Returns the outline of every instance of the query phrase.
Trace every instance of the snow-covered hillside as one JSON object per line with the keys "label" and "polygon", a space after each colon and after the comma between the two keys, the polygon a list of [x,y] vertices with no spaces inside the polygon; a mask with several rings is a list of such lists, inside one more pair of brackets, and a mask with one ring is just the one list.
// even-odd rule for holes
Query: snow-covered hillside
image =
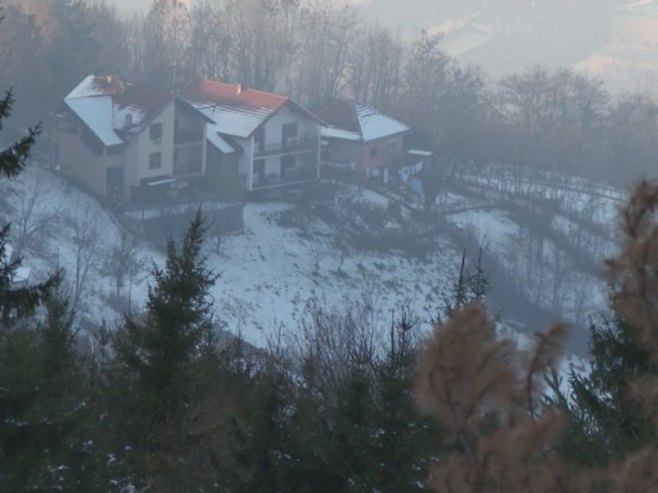
{"label": "snow-covered hillside", "polygon": [[[436,241],[436,253],[421,261],[416,258],[405,258],[395,253],[343,252],[336,248],[330,230],[317,225],[303,237],[297,228],[280,226],[276,216],[295,207],[281,203],[252,203],[244,207],[245,229],[243,234],[223,238],[219,250],[212,239],[207,242],[208,262],[220,276],[212,293],[216,306],[216,318],[230,331],[239,333],[251,343],[261,345],[283,332],[294,332],[309,303],[331,309],[343,306],[355,300],[368,302],[383,320],[390,320],[391,310],[403,305],[411,306],[419,315],[429,318],[441,305],[448,293],[446,279],[452,278],[457,265],[457,251],[441,238]],[[28,221],[37,222],[46,215],[49,223],[23,251],[24,263],[33,269],[35,280],[58,268],[64,269],[69,292],[75,292],[76,273],[84,268],[84,260],[91,259],[91,264],[77,308],[81,319],[96,320],[101,318],[110,324],[120,319],[120,310],[113,308],[114,285],[111,276],[103,275],[103,261],[112,247],[119,242],[120,229],[117,223],[97,201],[48,171],[30,167],[19,181],[4,187],[18,192],[10,195],[11,208],[6,208],[5,217],[17,225],[22,219],[20,195],[37,194],[36,207]],[[164,259],[163,250],[142,242],[140,256],[148,261],[124,293],[131,298],[133,310],[139,310],[146,297],[151,262],[161,265]],[[387,200],[364,191],[365,200],[381,204]],[[90,231],[89,245],[80,245],[80,238]]]}
{"label": "snow-covered hillside", "polygon": [[[576,217],[577,210],[591,205],[584,192],[578,190],[573,209],[530,218],[519,213],[519,199],[536,200],[531,193],[515,195],[516,203],[502,196],[497,186],[460,179],[448,186],[451,190],[438,197],[436,225],[418,222],[411,207],[391,205],[396,195],[343,185],[331,190],[325,198],[310,204],[270,203],[248,203],[244,208],[245,232],[222,239],[219,245],[211,238],[207,243],[208,262],[220,276],[212,292],[217,320],[226,329],[261,347],[273,338],[294,337],[311,307],[338,311],[355,302],[367,304],[383,327],[387,327],[394,309],[411,308],[429,329],[428,321],[443,307],[457,273],[463,247],[471,261],[477,257],[477,247],[483,247],[485,268],[491,272],[491,308],[500,315],[501,328],[509,335],[521,334],[520,343],[527,343],[527,335],[543,328],[543,322],[532,318],[535,313],[544,312],[546,320],[559,317],[573,323],[581,344],[586,338],[582,321],[605,310],[605,286],[598,277],[598,271],[580,263],[577,255],[596,243],[600,249],[589,257],[594,265],[611,250],[601,238],[606,230],[595,233]],[[14,223],[14,244],[23,244],[24,263],[33,269],[34,280],[60,267],[66,272],[66,287],[72,296],[79,292],[77,310],[82,327],[92,328],[91,321],[105,320],[110,327],[119,320],[128,300],[133,311],[138,311],[146,300],[151,262],[161,265],[164,259],[163,247],[140,243],[138,254],[144,261],[140,272],[132,278],[117,300],[113,280],[103,267],[110,250],[120,241],[120,225],[97,201],[48,171],[31,167],[16,182],[3,184],[2,194],[10,199],[0,213]],[[516,307],[530,304],[537,308],[532,314],[516,312]],[[20,231],[29,229],[32,224],[35,231],[21,239]],[[546,222],[539,228],[529,223],[539,219]],[[595,209],[613,211],[615,207],[609,204]],[[597,218],[602,225],[608,218]],[[504,300],[511,295],[513,303]]]}

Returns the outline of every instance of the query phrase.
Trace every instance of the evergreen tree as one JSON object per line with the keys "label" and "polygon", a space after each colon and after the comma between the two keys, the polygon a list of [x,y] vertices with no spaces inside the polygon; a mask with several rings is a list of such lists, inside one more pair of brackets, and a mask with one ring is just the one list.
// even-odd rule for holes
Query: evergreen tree
{"label": "evergreen tree", "polygon": [[465,306],[475,302],[482,303],[486,303],[486,296],[490,286],[488,274],[483,264],[483,251],[480,247],[477,263],[472,266],[466,264],[466,250],[463,250],[458,276],[452,280],[450,294],[444,297],[444,305],[441,312],[437,313],[435,322],[439,323],[445,318],[449,318],[455,313]]}
{"label": "evergreen tree", "polygon": [[577,462],[587,465],[604,465],[656,441],[651,423],[629,396],[629,382],[646,375],[655,375],[657,371],[649,350],[637,338],[637,334],[623,319],[617,318],[612,322],[606,322],[600,326],[592,325],[590,339],[591,369],[588,375],[581,375],[572,370],[569,379],[572,391],[570,400],[563,396],[559,399],[569,416],[569,429],[564,438],[562,450],[565,455]]}
{"label": "evergreen tree", "polygon": [[131,418],[135,427],[135,437],[141,435],[155,447],[155,430],[176,430],[182,422],[190,401],[190,388],[194,366],[212,349],[211,304],[209,297],[209,290],[217,278],[208,268],[201,251],[204,232],[202,217],[200,210],[191,223],[179,249],[173,240],[168,241],[166,264],[164,270],[154,266],[152,273],[155,283],[149,289],[145,315],[137,318],[127,316],[123,328],[117,332],[114,343],[119,362],[125,371],[127,382],[132,388],[134,414]]}
{"label": "evergreen tree", "polygon": [[74,485],[79,479],[75,458],[86,440],[80,427],[85,416],[84,395],[83,389],[85,374],[76,350],[71,313],[66,302],[55,295],[46,295],[43,300],[46,314],[42,322],[24,318],[4,327],[0,333],[0,430],[0,482],[7,491],[24,491],[30,489],[49,491]]}
{"label": "evergreen tree", "polygon": [[418,345],[413,335],[415,323],[408,312],[403,312],[396,323],[391,326],[390,341],[386,351],[376,368],[375,429],[374,463],[377,467],[374,486],[377,491],[388,492],[419,492],[425,490],[426,470],[440,445],[439,432],[434,422],[420,415],[413,398],[411,384],[416,368],[416,360]]}
{"label": "evergreen tree", "polygon": [[302,491],[299,479],[304,475],[299,468],[300,462],[293,438],[294,429],[290,413],[297,407],[290,377],[279,367],[281,362],[270,360],[258,369],[234,368],[229,371],[233,389],[230,397],[238,404],[227,416],[228,434],[228,463],[220,469],[220,476],[230,491],[258,491],[264,493],[282,491]]}
{"label": "evergreen tree", "polygon": [[[0,226],[0,324],[6,324],[16,316],[30,313],[34,310],[47,290],[55,284],[54,278],[45,283],[29,287],[16,288],[13,282],[17,270],[20,266],[20,259],[10,259],[8,255],[7,241],[10,226],[8,224]],[[0,178],[13,178],[19,175],[24,168],[30,156],[30,152],[39,133],[38,127],[28,129],[28,134],[17,142],[0,151]],[[9,90],[0,102],[0,131],[3,127],[3,122],[10,117],[13,102],[14,102],[12,94]]]}
{"label": "evergreen tree", "polygon": [[[79,382],[70,313],[65,302],[58,298],[54,291],[59,282],[59,275],[54,275],[38,285],[16,287],[14,279],[21,260],[8,258],[7,239],[10,225],[0,227],[0,483],[5,491],[23,491],[31,488],[52,490],[62,485],[66,463],[75,445],[69,441],[79,418],[80,402],[77,390]],[[0,178],[14,178],[24,169],[39,131],[37,127],[29,129],[26,136],[0,152]],[[0,128],[10,115],[13,102],[12,93],[8,92],[0,102]],[[40,304],[45,307],[45,318],[40,322],[30,316]]]}

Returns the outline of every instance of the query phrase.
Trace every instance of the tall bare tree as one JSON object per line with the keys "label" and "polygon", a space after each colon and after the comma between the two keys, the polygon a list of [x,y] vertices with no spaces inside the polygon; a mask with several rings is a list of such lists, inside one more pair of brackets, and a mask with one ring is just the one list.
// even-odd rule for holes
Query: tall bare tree
{"label": "tall bare tree", "polygon": [[228,0],[225,11],[226,23],[231,41],[230,49],[232,74],[234,79],[248,85],[265,90],[274,90],[281,84],[291,57],[295,51],[295,32],[299,8],[299,0]]}
{"label": "tall bare tree", "polygon": [[89,6],[89,16],[93,26],[93,38],[98,47],[97,65],[100,73],[116,75],[126,78],[130,78],[134,75],[131,71],[130,40],[128,30],[130,25],[121,14],[116,6],[103,2]]}
{"label": "tall bare tree", "polygon": [[190,57],[191,71],[196,77],[224,80],[230,79],[230,53],[232,45],[232,40],[229,34],[223,7],[215,2],[206,0],[194,5],[190,13],[191,25]]}
{"label": "tall bare tree", "polygon": [[15,216],[12,229],[15,242],[16,255],[20,256],[24,249],[34,246],[37,239],[48,233],[54,225],[62,210],[62,206],[55,201],[55,197],[44,187],[43,176],[44,170],[35,169],[31,171],[32,177],[23,177],[17,180],[17,188],[15,208]]}
{"label": "tall bare tree", "polygon": [[144,40],[143,68],[145,81],[157,85],[172,87],[184,82],[187,61],[186,56],[190,41],[190,20],[186,2],[179,0],[153,0],[150,10],[145,20],[143,32]]}
{"label": "tall bare tree", "polygon": [[404,58],[404,45],[399,33],[395,35],[389,30],[379,26],[375,26],[358,33],[354,42],[350,49],[349,64],[349,82],[352,95],[358,101],[385,111],[391,111],[392,103],[399,98],[403,73],[402,66]]}
{"label": "tall bare tree", "polygon": [[98,261],[100,252],[99,229],[98,222],[96,217],[91,209],[81,204],[78,204],[75,213],[69,217],[70,226],[72,231],[72,246],[73,264],[74,272],[73,272],[71,305],[72,311],[77,308],[85,290],[89,276]]}
{"label": "tall bare tree", "polygon": [[303,6],[300,27],[300,52],[297,60],[296,75],[297,79],[293,92],[300,101],[311,105],[320,103],[337,97],[345,88],[347,80],[347,69],[349,49],[354,39],[360,21],[354,6],[349,3],[338,7],[329,0],[312,0]]}

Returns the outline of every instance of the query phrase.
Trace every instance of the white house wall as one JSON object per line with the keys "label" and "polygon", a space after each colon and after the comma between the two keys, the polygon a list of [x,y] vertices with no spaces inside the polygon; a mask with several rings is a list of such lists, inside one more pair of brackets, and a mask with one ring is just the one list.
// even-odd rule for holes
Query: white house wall
{"label": "white house wall", "polygon": [[[320,125],[313,119],[298,111],[292,109],[290,105],[286,105],[273,115],[264,125],[265,131],[265,146],[274,146],[282,144],[283,132],[283,125],[290,123],[297,123],[297,139],[302,139],[306,138],[319,140],[320,136]],[[243,170],[242,166],[246,166],[247,176],[247,190],[253,190],[253,184],[254,140],[253,137],[246,141],[245,152],[240,161],[240,169]],[[265,163],[265,174],[281,174],[281,155],[276,155],[269,157],[264,157]],[[319,153],[316,160],[317,165],[319,166]],[[241,146],[244,142],[240,140]]]}
{"label": "white house wall", "polygon": [[308,137],[318,138],[320,127],[316,122],[297,111],[293,110],[290,105],[286,105],[273,115],[265,124],[265,145],[281,144],[282,140],[282,129],[284,124],[291,123],[298,123],[297,139],[302,139]]}
{"label": "white house wall", "polygon": [[246,139],[234,138],[234,140],[243,150],[238,159],[238,170],[239,174],[247,177],[247,184],[251,184],[253,154],[253,147],[252,143],[253,139],[251,137]]}
{"label": "white house wall", "polygon": [[[129,184],[135,186],[139,185],[140,180],[144,179],[153,178],[165,175],[169,176],[173,176],[174,136],[175,104],[173,101],[169,106],[142,131],[131,143],[131,147],[135,146],[135,151],[136,161],[134,161],[128,166],[135,170],[135,174],[131,178]],[[150,139],[149,126],[158,123],[162,123],[162,136],[160,145]],[[156,169],[149,169],[150,153],[161,152],[161,167]]]}

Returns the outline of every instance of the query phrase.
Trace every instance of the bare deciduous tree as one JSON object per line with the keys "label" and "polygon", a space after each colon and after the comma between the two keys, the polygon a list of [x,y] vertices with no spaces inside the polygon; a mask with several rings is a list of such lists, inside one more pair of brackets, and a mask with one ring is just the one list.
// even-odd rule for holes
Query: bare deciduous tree
{"label": "bare deciduous tree", "polygon": [[227,23],[222,6],[207,0],[201,3],[195,4],[191,11],[191,28],[190,59],[191,69],[195,76],[202,78],[207,78],[219,80],[226,80],[231,78],[230,67],[230,56],[232,41],[228,31]]}
{"label": "bare deciduous tree", "polygon": [[390,30],[376,26],[359,33],[350,48],[348,76],[351,92],[356,100],[384,111],[389,111],[394,101],[398,99],[401,91],[402,67],[405,51],[400,35],[395,36]]}
{"label": "bare deciduous tree", "polygon": [[154,0],[148,15],[144,23],[143,31],[145,52],[143,58],[145,79],[152,84],[168,87],[174,87],[182,82],[186,76],[187,54],[190,42],[190,21],[189,14],[186,4],[179,0]]}
{"label": "bare deciduous tree", "polygon": [[117,298],[119,298],[127,280],[132,282],[145,266],[147,262],[139,256],[138,241],[126,231],[122,229],[118,242],[109,249],[105,254],[105,261],[103,265],[103,274],[108,275],[113,277],[115,284],[115,293]]}
{"label": "bare deciduous tree", "polygon": [[48,233],[55,224],[62,211],[62,206],[56,203],[52,194],[44,187],[43,178],[44,171],[36,169],[31,172],[31,178],[26,175],[18,181],[17,198],[12,230],[14,237],[16,254],[20,256],[23,250],[32,246],[39,237]]}
{"label": "bare deciduous tree", "polygon": [[71,237],[73,250],[72,252],[74,264],[74,269],[72,287],[71,307],[74,311],[78,306],[84,292],[89,275],[96,264],[98,260],[100,252],[99,229],[97,220],[92,209],[78,204],[75,213],[69,217],[69,221],[72,235]]}
{"label": "bare deciduous tree", "polygon": [[224,13],[229,35],[232,41],[230,46],[232,74],[234,78],[244,84],[265,90],[274,90],[280,85],[291,60],[295,53],[295,33],[299,11],[299,3],[294,0],[228,0]]}
{"label": "bare deciduous tree", "polygon": [[352,43],[360,21],[353,5],[348,3],[338,9],[329,0],[314,0],[303,6],[300,27],[300,51],[295,72],[297,79],[293,92],[299,101],[315,104],[333,99],[340,95],[346,84],[349,48]]}

